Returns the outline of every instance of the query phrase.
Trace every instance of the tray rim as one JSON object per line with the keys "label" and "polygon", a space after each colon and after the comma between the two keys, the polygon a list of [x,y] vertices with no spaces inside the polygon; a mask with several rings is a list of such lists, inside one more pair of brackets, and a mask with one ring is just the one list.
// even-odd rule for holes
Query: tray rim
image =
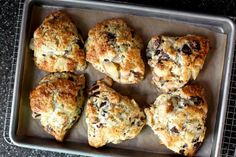
{"label": "tray rim", "polygon": [[[214,132],[213,143],[211,150],[213,150],[213,146],[215,148],[215,152],[211,152],[211,156],[219,156],[220,154],[222,142],[223,133],[225,121],[225,117],[227,108],[227,102],[229,90],[231,74],[232,64],[234,51],[235,31],[235,26],[233,21],[228,18],[219,16],[215,16],[211,15],[194,13],[182,11],[177,11],[173,10],[156,8],[152,7],[124,3],[118,3],[103,1],[97,1],[93,0],[91,1],[87,1],[79,0],[75,2],[74,0],[57,0],[63,2],[72,2],[89,5],[90,4],[100,6],[105,5],[108,7],[110,6],[130,10],[135,10],[150,11],[155,13],[159,13],[168,15],[175,15],[180,17],[182,16],[201,19],[204,20],[214,20],[224,23],[229,26],[230,32],[227,38],[227,44],[226,46],[224,66],[220,88],[219,102],[218,107],[218,111],[216,116],[219,120],[219,122],[215,124]],[[29,144],[21,142],[17,137],[16,131],[17,127],[16,125],[14,126],[17,122],[18,111],[20,106],[18,99],[19,99],[19,95],[20,85],[22,66],[21,62],[24,57],[23,48],[23,41],[26,37],[25,32],[26,31],[24,26],[27,24],[27,18],[23,18],[29,13],[29,7],[32,3],[39,2],[44,2],[44,0],[25,0],[23,11],[21,27],[20,34],[19,45],[17,57],[16,69],[14,85],[12,102],[12,106],[10,122],[9,137],[13,144],[22,147],[38,149],[49,151],[68,153],[85,155],[108,156],[107,154],[96,154],[88,152],[84,152],[80,150],[73,150],[65,148],[60,148],[60,149],[52,147],[45,147],[35,144]],[[57,2],[53,0],[49,3]],[[223,76],[225,73],[225,77]]]}

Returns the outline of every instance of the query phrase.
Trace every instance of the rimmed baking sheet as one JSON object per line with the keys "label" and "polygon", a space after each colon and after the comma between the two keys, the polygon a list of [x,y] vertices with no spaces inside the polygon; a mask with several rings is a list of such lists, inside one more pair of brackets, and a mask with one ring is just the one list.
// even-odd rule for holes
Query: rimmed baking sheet
{"label": "rimmed baking sheet", "polygon": [[[212,150],[212,145],[215,137],[214,132],[219,101],[219,96],[222,91],[221,81],[224,80],[223,69],[225,65],[225,60],[227,40],[227,35],[212,27],[212,28],[202,24],[194,24],[186,22],[180,22],[170,17],[162,18],[146,16],[138,16],[125,13],[105,11],[98,9],[83,9],[79,5],[72,7],[38,6],[36,5],[31,8],[31,14],[26,32],[26,39],[23,43],[24,47],[24,51],[20,52],[25,54],[21,62],[24,66],[22,74],[22,85],[20,89],[19,106],[19,114],[16,134],[18,137],[32,139],[38,138],[43,139],[53,139],[51,136],[44,132],[39,122],[31,118],[31,114],[28,97],[30,90],[35,87],[38,82],[46,73],[39,70],[35,67],[32,59],[33,53],[28,47],[30,38],[32,37],[33,32],[40,24],[45,17],[53,11],[58,10],[62,10],[68,14],[82,32],[84,39],[86,39],[88,30],[98,22],[108,18],[115,18],[117,17],[125,19],[129,25],[142,35],[146,45],[151,36],[158,34],[175,35],[181,35],[192,34],[203,35],[209,39],[211,48],[205,64],[196,81],[192,81],[201,85],[206,88],[206,97],[209,107],[209,111],[207,121],[207,131],[205,141],[196,156],[210,156]],[[111,148],[129,149],[135,151],[151,152],[161,154],[175,154],[162,145],[161,145],[157,137],[147,125],[136,139],[129,140],[117,145],[109,144],[105,149],[113,150]],[[123,94],[135,99],[140,106],[145,106],[153,102],[159,94],[151,83],[151,75],[149,67],[146,64],[146,72],[144,81],[137,85],[122,85],[115,83],[113,87],[115,89]],[[87,131],[84,116],[83,114],[79,121],[71,131],[65,141],[69,142],[87,145]],[[105,76],[97,71],[90,65],[84,72],[77,72],[80,73],[85,73],[88,80],[88,87],[96,80]],[[43,142],[39,146],[44,147]],[[65,144],[63,147],[67,148],[67,144]]]}

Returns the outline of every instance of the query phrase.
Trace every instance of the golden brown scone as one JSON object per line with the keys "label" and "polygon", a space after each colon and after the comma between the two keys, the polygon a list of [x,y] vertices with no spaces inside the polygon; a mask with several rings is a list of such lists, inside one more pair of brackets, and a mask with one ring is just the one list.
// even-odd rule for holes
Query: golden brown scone
{"label": "golden brown scone", "polygon": [[56,11],[51,14],[45,18],[42,24],[38,27],[34,33],[33,38],[31,41],[30,49],[34,50],[34,60],[37,67],[42,70],[49,72],[59,72],[68,71],[72,72],[76,70],[84,70],[86,67],[85,54],[83,49],[84,47],[84,42],[80,34],[79,34],[75,25],[66,14],[60,11]]}
{"label": "golden brown scone", "polygon": [[97,148],[105,145],[108,143],[112,143],[116,144],[121,142],[124,140],[135,138],[139,133],[145,124],[146,120],[144,114],[140,109],[137,103],[133,99],[131,100],[127,97],[121,95],[111,88],[112,81],[110,78],[106,78],[106,79],[102,81],[98,81],[90,90],[89,95],[89,99],[87,103],[85,114],[86,114],[86,121],[88,128],[88,139],[89,145]]}
{"label": "golden brown scone", "polygon": [[159,96],[151,107],[145,109],[145,113],[147,117],[147,123],[158,136],[163,144],[168,148],[177,153],[187,156],[193,156],[199,148],[203,142],[206,130],[205,122],[207,115],[208,108],[207,103],[204,97],[204,90],[202,87],[195,85],[188,85],[173,93],[169,94],[163,94]]}
{"label": "golden brown scone", "polygon": [[207,54],[209,50],[209,42],[206,38],[199,36],[193,35],[189,35],[178,37],[173,37],[165,36],[159,35],[161,36],[154,36],[149,42],[146,50],[146,54],[148,58],[148,63],[152,69],[153,78],[153,82],[161,92],[167,92],[175,90],[183,86],[191,79],[195,80],[197,76],[202,68]]}
{"label": "golden brown scone", "polygon": [[40,81],[38,86],[30,93],[30,104],[32,112],[32,118],[39,119],[45,131],[54,136],[57,141],[63,141],[65,135],[76,122],[79,119],[84,99],[83,92],[85,84],[85,79],[84,75],[78,75],[70,73],[52,73],[45,77]]}
{"label": "golden brown scone", "polygon": [[86,60],[92,64],[94,68],[107,75],[117,82],[125,84],[131,84],[140,82],[144,77],[144,63],[141,57],[141,51],[143,47],[143,43],[141,37],[132,29],[128,26],[124,20],[120,19],[109,19],[95,25],[88,33],[88,38],[85,45],[86,56]]}

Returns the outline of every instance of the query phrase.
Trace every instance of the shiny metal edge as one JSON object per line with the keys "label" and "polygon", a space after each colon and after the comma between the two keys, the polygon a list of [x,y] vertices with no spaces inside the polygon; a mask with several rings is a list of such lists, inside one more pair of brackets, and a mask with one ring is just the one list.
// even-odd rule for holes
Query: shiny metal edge
{"label": "shiny metal edge", "polygon": [[[109,2],[87,1],[63,0],[51,0],[50,3],[62,2],[83,4],[88,5],[95,5],[98,7],[113,7],[135,11],[139,10],[147,12],[151,12],[158,15],[158,17],[162,18],[166,18],[166,15],[170,16],[178,17],[175,21],[185,21],[179,17],[190,18],[203,20],[208,22],[215,21],[222,23],[230,27],[227,33],[225,30],[220,28],[218,29],[223,33],[228,34],[227,41],[227,46],[226,55],[223,73],[224,77],[221,83],[220,99],[218,107],[219,111],[217,115],[218,121],[218,125],[215,126],[215,132],[214,148],[211,149],[214,150],[211,155],[215,157],[220,156],[221,146],[224,127],[225,117],[227,106],[227,100],[229,91],[231,72],[232,63],[233,59],[234,48],[235,34],[235,25],[231,20],[224,17],[212,16],[201,14],[189,13],[180,11],[176,11],[164,9],[156,9],[158,8],[140,6],[125,4],[120,4]],[[25,33],[26,33],[25,27],[27,23],[27,19],[29,11],[29,7],[33,2],[45,3],[45,0],[26,0],[24,5],[24,9],[22,17],[22,21],[20,34],[19,47],[17,59],[15,78],[13,96],[11,116],[9,135],[11,140],[13,144],[22,147],[31,148],[44,150],[58,152],[86,155],[106,156],[106,154],[95,154],[91,152],[86,152],[75,150],[68,149],[64,148],[46,147],[32,144],[22,143],[16,138],[16,133],[18,124],[19,98],[20,83],[22,78],[21,74],[23,69],[22,60],[24,57],[23,49],[24,47],[23,42],[26,37]]]}

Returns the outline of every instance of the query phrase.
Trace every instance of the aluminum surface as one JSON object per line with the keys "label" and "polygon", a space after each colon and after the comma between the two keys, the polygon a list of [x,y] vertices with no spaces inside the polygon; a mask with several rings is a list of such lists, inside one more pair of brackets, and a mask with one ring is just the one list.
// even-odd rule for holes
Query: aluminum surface
{"label": "aluminum surface", "polygon": [[[130,155],[128,150],[123,150],[119,149],[113,150],[96,150],[89,147],[85,145],[81,145],[81,150],[72,149],[78,144],[74,144],[69,143],[67,148],[60,144],[56,144],[53,142],[45,140],[31,138],[29,139],[22,139],[16,135],[17,125],[18,127],[19,105],[20,94],[22,75],[23,69],[24,53],[25,43],[25,39],[29,38],[26,33],[26,30],[29,26],[29,15],[32,5],[36,3],[41,4],[63,6],[63,7],[72,6],[77,6],[95,9],[108,10],[106,9],[112,10],[121,11],[133,14],[145,16],[155,16],[162,19],[180,21],[185,23],[189,23],[197,25],[204,27],[212,27],[215,31],[224,33],[228,35],[224,68],[224,78],[222,78],[220,96],[218,108],[217,123],[215,127],[215,137],[213,141],[214,145],[212,149],[213,150],[211,156],[218,156],[220,151],[221,145],[221,141],[224,123],[228,92],[232,59],[234,42],[234,27],[233,23],[229,20],[224,18],[195,14],[173,11],[151,8],[109,3],[102,2],[86,1],[49,1],[51,2],[43,1],[26,1],[24,9],[19,46],[19,50],[18,54],[17,63],[15,83],[11,117],[10,134],[11,139],[14,144],[25,147],[55,151],[69,153],[87,155],[121,155]],[[131,155],[137,155],[142,156],[142,152],[134,151]],[[157,154],[150,153],[149,155],[155,155]],[[147,151],[145,154],[147,155]]]}

